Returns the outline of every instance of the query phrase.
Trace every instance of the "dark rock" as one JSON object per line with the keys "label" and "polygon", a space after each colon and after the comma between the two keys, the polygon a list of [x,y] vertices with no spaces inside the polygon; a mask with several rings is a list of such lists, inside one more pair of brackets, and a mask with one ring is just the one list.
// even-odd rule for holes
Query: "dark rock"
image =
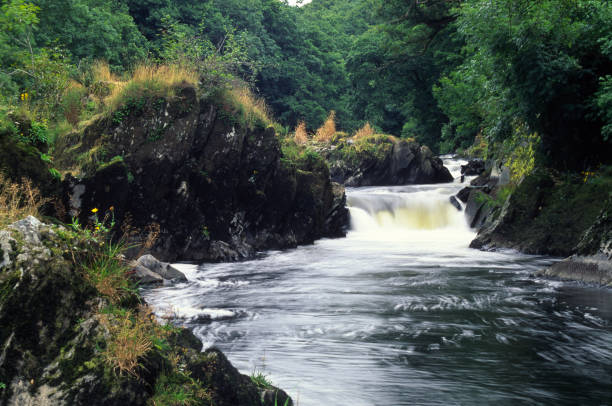
{"label": "dark rock", "polygon": [[141,256],[136,262],[136,264],[147,269],[153,273],[158,275],[167,280],[183,282],[187,280],[186,276],[168,263],[159,261],[156,258],[149,254]]}
{"label": "dark rock", "polygon": [[485,164],[484,160],[480,159],[470,159],[466,165],[461,165],[461,175],[466,176],[478,176],[482,174],[485,170]]}
{"label": "dark rock", "polygon": [[41,159],[41,152],[33,146],[20,142],[7,133],[0,132],[0,171],[10,179],[15,182],[21,181],[24,178],[31,180],[34,187],[38,188],[44,196],[53,197],[59,197],[61,189],[60,182],[50,174],[50,165]]}
{"label": "dark rock", "polygon": [[450,203],[459,211],[462,211],[463,209],[461,205],[455,196],[450,196],[449,199]]}
{"label": "dark rock", "polygon": [[[606,226],[601,222],[609,197],[609,189],[596,183],[586,183],[580,178],[566,180],[562,182],[554,180],[550,173],[544,170],[536,170],[522,181],[500,210],[488,216],[488,220],[484,222],[480,221],[481,228],[471,247],[504,248],[513,248],[529,254],[542,254],[566,257],[574,254],[580,242],[584,241],[584,254],[592,254],[606,241],[600,238]],[[610,182],[602,178],[602,182]],[[478,205],[477,199],[474,208]],[[596,232],[588,232],[590,229]]]}
{"label": "dark rock", "polygon": [[194,350],[198,352],[201,352],[203,348],[202,342],[190,330],[186,328],[181,328],[178,332],[171,335],[169,342],[171,345]]}
{"label": "dark rock", "polygon": [[461,202],[466,203],[467,203],[470,193],[472,189],[468,187],[465,187],[458,192],[456,196]]}
{"label": "dark rock", "polygon": [[[97,242],[84,239],[66,241],[63,228],[44,224],[34,218],[27,218],[0,232],[0,380],[7,387],[0,390],[0,405],[29,405],[80,406],[97,405],[120,406],[127,405],[144,406],[151,403],[154,389],[161,376],[171,370],[170,361],[156,349],[151,349],[139,358],[135,376],[114,372],[108,365],[102,353],[111,334],[107,323],[116,315],[107,315],[102,319],[100,310],[108,307],[108,301],[100,297],[98,292],[84,276],[83,270],[72,255],[86,252]],[[284,392],[273,387],[259,388],[246,376],[239,373],[221,352],[213,349],[201,354],[202,344],[188,329],[172,333],[167,341],[171,351],[179,357],[178,361],[199,380],[216,405],[275,406],[267,391],[273,390],[276,399],[284,401],[288,398]],[[204,397],[193,406],[203,406],[211,403]]]}
{"label": "dark rock", "polygon": [[612,287],[612,261],[606,256],[601,254],[593,256],[573,256],[562,261],[556,263],[547,269],[536,273],[536,275],[581,282],[597,285],[603,287]]}
{"label": "dark rock", "polygon": [[425,146],[421,146],[417,143],[399,139],[389,136],[379,135],[355,142],[348,140],[333,148],[322,149],[321,152],[329,162],[332,180],[350,186],[398,185],[409,184],[430,184],[451,182],[453,178],[448,169],[444,167],[442,161],[438,158]]}
{"label": "dark rock", "polygon": [[217,406],[257,406],[261,405],[268,406],[284,405],[286,399],[290,399],[287,404],[292,406],[294,404],[285,392],[277,388],[257,388],[247,376],[240,374],[238,370],[232,366],[223,353],[213,347],[200,354],[194,354],[187,365],[192,377],[207,383],[212,395],[213,404]]}
{"label": "dark rock", "polygon": [[129,111],[119,120],[99,119],[68,140],[65,147],[58,147],[56,161],[64,167],[74,167],[74,157],[89,151],[95,146],[103,145],[107,162],[82,163],[78,178],[68,178],[64,183],[64,203],[75,214],[79,213],[81,223],[88,223],[91,208],[99,208],[101,213],[112,206],[116,220],[120,225],[128,220],[144,239],[147,226],[153,223],[159,224],[160,234],[150,253],[163,260],[210,261],[240,260],[252,257],[260,250],[289,248],[301,244],[311,243],[318,238],[344,235],[338,221],[346,221],[345,209],[338,207],[325,161],[298,168],[283,157],[274,129],[260,124],[247,125],[231,104],[221,99],[199,99],[192,87],[177,89],[178,96],[171,101],[148,102],[139,111]]}

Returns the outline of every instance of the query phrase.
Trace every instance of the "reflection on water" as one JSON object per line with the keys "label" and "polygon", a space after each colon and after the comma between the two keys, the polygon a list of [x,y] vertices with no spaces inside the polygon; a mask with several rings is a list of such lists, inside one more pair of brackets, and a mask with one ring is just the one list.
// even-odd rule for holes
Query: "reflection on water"
{"label": "reflection on water", "polygon": [[[313,245],[286,252],[270,252],[259,260],[229,264],[181,265],[190,282],[144,292],[160,316],[172,311],[182,323],[192,328],[207,346],[218,346],[243,373],[264,368],[274,382],[288,391],[301,406],[319,405],[510,404],[612,404],[612,294],[607,290],[580,287],[531,277],[529,273],[551,263],[552,259],[507,252],[482,252],[466,248],[475,233],[466,227],[463,215],[448,203],[448,197],[462,187],[458,184],[356,189],[349,191],[353,229],[346,239],[320,241]],[[459,163],[452,162],[456,174]]]}

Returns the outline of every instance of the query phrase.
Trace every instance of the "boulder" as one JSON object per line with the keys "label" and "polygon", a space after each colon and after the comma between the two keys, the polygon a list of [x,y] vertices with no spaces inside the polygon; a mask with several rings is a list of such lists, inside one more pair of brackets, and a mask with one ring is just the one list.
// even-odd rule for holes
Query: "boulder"
{"label": "boulder", "polygon": [[384,185],[425,184],[444,183],[453,181],[453,177],[440,159],[434,156],[430,149],[415,142],[384,135],[376,135],[355,141],[350,139],[343,141],[337,145],[323,147],[319,150],[329,162],[332,180],[350,187]]}
{"label": "boulder", "polygon": [[485,170],[485,161],[481,159],[470,159],[466,165],[462,165],[460,170],[462,176],[478,176],[482,174]]}
{"label": "boulder", "polygon": [[601,254],[592,256],[581,256],[575,255],[564,260],[556,263],[550,267],[542,271],[537,272],[536,275],[550,277],[565,280],[577,281],[590,284],[594,284],[601,287],[612,287],[612,261],[606,256]]}
{"label": "boulder", "polygon": [[164,280],[162,276],[152,271],[146,267],[136,263],[132,267],[132,273],[131,278],[137,283],[141,285],[156,284],[163,284]]}
{"label": "boulder", "polygon": [[456,196],[458,200],[459,200],[464,203],[467,203],[471,190],[471,188],[469,187],[465,187],[458,192]]}
{"label": "boulder", "polygon": [[450,196],[449,199],[450,203],[459,211],[462,211],[463,209],[463,208],[455,196]]}
{"label": "boulder", "polygon": [[157,260],[154,256],[148,254],[144,255],[137,259],[135,269],[139,268],[143,268],[151,272],[151,273],[159,275],[162,279],[173,281],[183,282],[187,281],[186,276],[181,272],[172,266],[168,263]]}

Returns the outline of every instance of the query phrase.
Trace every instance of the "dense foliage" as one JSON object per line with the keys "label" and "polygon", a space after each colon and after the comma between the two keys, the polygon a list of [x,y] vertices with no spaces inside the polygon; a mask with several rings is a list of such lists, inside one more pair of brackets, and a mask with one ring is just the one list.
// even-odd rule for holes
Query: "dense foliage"
{"label": "dense foliage", "polygon": [[531,144],[536,137],[540,162],[564,169],[589,169],[609,159],[612,129],[612,4],[603,0],[317,0],[298,8],[279,0],[1,0],[0,13],[0,103],[4,106],[27,106],[40,121],[62,118],[73,80],[85,83],[95,61],[104,59],[118,76],[144,62],[188,65],[202,74],[204,87],[231,86],[237,77],[246,82],[267,102],[277,120],[291,129],[303,121],[309,134],[322,125],[333,109],[339,130],[354,131],[368,121],[378,131],[414,138],[441,152],[469,149],[481,155],[505,156],[513,146]]}

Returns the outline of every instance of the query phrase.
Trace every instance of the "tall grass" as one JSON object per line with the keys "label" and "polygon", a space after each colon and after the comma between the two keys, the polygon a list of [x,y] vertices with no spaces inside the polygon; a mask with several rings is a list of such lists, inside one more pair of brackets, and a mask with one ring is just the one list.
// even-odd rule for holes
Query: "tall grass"
{"label": "tall grass", "polygon": [[314,140],[317,142],[322,142],[326,143],[330,142],[333,136],[336,132],[335,115],[337,114],[332,110],[324,123],[317,131]]}
{"label": "tall grass", "polygon": [[304,121],[300,121],[296,127],[295,129],[294,136],[294,140],[296,144],[301,145],[306,144],[308,141],[308,136],[306,130],[306,124]]}
{"label": "tall grass", "polygon": [[131,75],[127,80],[120,82],[114,82],[113,85],[104,101],[109,110],[114,111],[128,98],[149,96],[147,97],[157,97],[170,98],[174,96],[174,88],[180,84],[188,84],[196,87],[198,83],[198,73],[194,70],[190,70],[182,66],[174,65],[147,65],[143,64],[136,67]]}
{"label": "tall grass", "polygon": [[152,324],[150,316],[150,311],[141,311],[135,314],[131,311],[126,311],[122,314],[112,315],[103,315],[100,319],[101,323],[109,330],[110,335],[107,346],[102,355],[109,366],[118,371],[120,375],[127,374],[138,377],[137,370],[140,364],[140,358],[149,352],[153,347],[153,342],[151,337],[151,333]]}
{"label": "tall grass", "polygon": [[371,126],[369,122],[366,122],[364,126],[357,131],[353,137],[356,141],[357,140],[374,135],[374,130]]}
{"label": "tall grass", "polygon": [[19,182],[12,182],[4,173],[0,172],[0,228],[31,215],[39,217],[41,208],[50,200],[43,198],[37,188],[33,187],[32,182],[28,179],[24,178]]}
{"label": "tall grass", "polygon": [[251,128],[258,124],[265,126],[273,124],[272,115],[269,108],[263,99],[256,97],[248,87],[244,86],[235,86],[228,91],[228,95],[233,105],[239,109],[238,114],[242,114],[242,118],[247,126]]}

